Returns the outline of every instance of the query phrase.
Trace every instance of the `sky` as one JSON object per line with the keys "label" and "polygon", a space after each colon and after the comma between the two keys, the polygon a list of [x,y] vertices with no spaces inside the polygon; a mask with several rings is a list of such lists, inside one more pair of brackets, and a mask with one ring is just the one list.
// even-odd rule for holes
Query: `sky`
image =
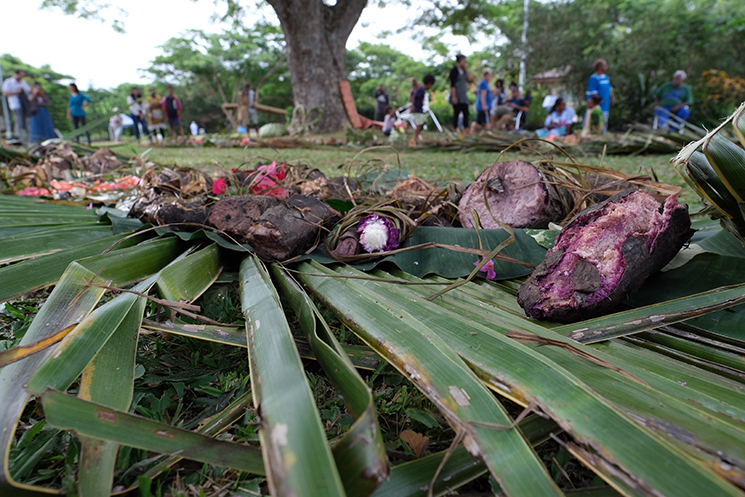
{"label": "sky", "polygon": [[[127,16],[122,18],[126,31],[123,35],[112,30],[111,19],[121,17],[116,8],[103,14],[108,18],[103,22],[64,15],[59,9],[38,10],[42,0],[0,0],[0,12],[23,22],[3,22],[0,53],[9,53],[36,67],[49,64],[54,71],[71,76],[81,88],[113,88],[124,82],[145,84],[152,80],[142,72],[161,51],[158,47],[170,38],[178,35],[188,29],[200,29],[210,32],[220,32],[224,26],[210,22],[217,8],[212,0],[129,0],[120,3],[125,6]],[[346,46],[351,49],[363,41],[387,44],[419,60],[428,58],[420,45],[404,33],[391,35],[382,40],[376,36],[383,31],[395,31],[416,15],[416,8],[391,3],[381,9],[374,0],[364,11]],[[444,40],[466,53],[477,48],[469,46],[465,38],[450,36]],[[267,5],[255,17],[246,19],[248,24],[262,15],[273,22],[278,22],[271,9]],[[33,26],[34,34],[28,31]]]}

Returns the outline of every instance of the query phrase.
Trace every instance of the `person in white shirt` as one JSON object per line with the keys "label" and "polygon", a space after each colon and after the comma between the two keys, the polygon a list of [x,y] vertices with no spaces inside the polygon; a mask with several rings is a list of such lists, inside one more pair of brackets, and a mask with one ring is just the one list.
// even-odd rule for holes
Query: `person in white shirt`
{"label": "person in white shirt", "polygon": [[142,131],[149,139],[152,143],[153,139],[150,134],[146,119],[147,111],[147,102],[137,87],[133,87],[127,99],[127,103],[129,107],[130,115],[134,122],[133,129],[135,135],[135,139],[139,142],[140,136],[140,127]]}
{"label": "person in white shirt", "polygon": [[559,136],[563,136],[571,133],[571,130],[576,114],[573,108],[567,106],[563,98],[557,98],[544,122],[544,128],[537,131],[538,136],[542,138],[550,135]]}
{"label": "person in white shirt", "polygon": [[26,116],[24,109],[28,109],[28,105],[24,105],[21,101],[21,97],[28,99],[31,93],[31,89],[28,83],[24,80],[25,74],[24,70],[16,70],[14,75],[3,82],[2,89],[3,93],[7,98],[9,108],[13,115],[15,126],[15,135],[24,142],[28,142],[29,138],[29,133]]}
{"label": "person in white shirt", "polygon": [[195,121],[192,121],[190,125],[190,131],[192,135],[193,136],[197,136],[199,133],[199,127]]}

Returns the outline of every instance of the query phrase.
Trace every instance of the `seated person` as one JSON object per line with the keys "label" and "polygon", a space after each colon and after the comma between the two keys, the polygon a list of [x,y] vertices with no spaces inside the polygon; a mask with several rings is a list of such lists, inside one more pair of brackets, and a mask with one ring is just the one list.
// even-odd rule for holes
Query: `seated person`
{"label": "seated person", "polygon": [[684,71],[679,70],[674,73],[672,82],[667,82],[660,87],[656,94],[655,116],[658,116],[658,126],[665,126],[670,118],[670,115],[660,109],[665,109],[683,121],[687,121],[690,115],[690,106],[693,101],[691,87],[684,83],[687,76]]}
{"label": "seated person", "polygon": [[563,136],[571,133],[571,131],[576,113],[573,108],[567,106],[563,98],[557,98],[544,122],[544,128],[537,130],[536,133],[541,139],[549,136]]}
{"label": "seated person", "polygon": [[506,91],[504,87],[504,83],[503,79],[497,79],[495,85],[494,90],[492,90],[492,106],[490,110],[490,123],[492,127],[496,124],[496,111],[498,107],[504,105],[506,102]]}
{"label": "seated person", "polygon": [[497,118],[495,126],[497,130],[502,129],[507,124],[514,121],[520,111],[527,113],[529,109],[529,102],[522,98],[520,94],[519,88],[515,86],[511,90],[511,97],[504,106],[497,106],[496,113]]}
{"label": "seated person", "polygon": [[604,115],[601,106],[603,98],[596,94],[591,96],[588,102],[583,128],[581,135],[586,136],[592,134],[603,134],[605,123]]}
{"label": "seated person", "polygon": [[396,117],[394,109],[389,105],[384,108],[384,117],[382,131],[385,136],[390,136],[394,126]]}

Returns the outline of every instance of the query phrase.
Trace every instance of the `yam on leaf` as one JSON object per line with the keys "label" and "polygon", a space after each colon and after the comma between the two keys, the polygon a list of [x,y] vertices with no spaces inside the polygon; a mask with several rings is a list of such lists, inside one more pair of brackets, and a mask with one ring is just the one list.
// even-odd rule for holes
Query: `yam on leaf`
{"label": "yam on leaf", "polygon": [[518,301],[529,317],[568,323],[591,318],[610,310],[638,290],[647,277],[664,267],[677,253],[692,235],[687,205],[681,205],[675,196],[668,197],[663,207],[650,193],[634,190],[626,190],[581,212],[561,232],[554,247],[518,291]]}
{"label": "yam on leaf", "polygon": [[460,222],[465,228],[474,228],[472,210],[477,211],[482,227],[486,229],[501,229],[496,220],[516,228],[547,228],[549,223],[559,221],[562,217],[562,210],[555,188],[547,182],[537,167],[530,163],[520,160],[499,163],[487,168],[465,191],[458,205]]}

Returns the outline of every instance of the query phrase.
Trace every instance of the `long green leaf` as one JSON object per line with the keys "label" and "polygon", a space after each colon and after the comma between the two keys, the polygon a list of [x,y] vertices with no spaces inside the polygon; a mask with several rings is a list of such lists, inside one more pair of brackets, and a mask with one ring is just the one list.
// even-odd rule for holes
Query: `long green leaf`
{"label": "long green leaf", "polygon": [[[589,388],[614,403],[624,412],[631,413],[634,420],[643,420],[644,424],[677,441],[691,442],[690,433],[696,433],[693,455],[709,453],[718,455],[728,462],[736,461],[745,468],[745,432],[736,420],[745,420],[744,401],[740,389],[722,390],[723,381],[690,381],[690,386],[682,384],[694,379],[686,369],[675,365],[664,371],[649,371],[637,366],[634,362],[621,362],[596,350],[580,347],[600,361],[606,361],[611,367],[620,368],[646,381],[653,389],[618,374],[607,367],[602,367],[557,347],[540,347],[537,351],[572,373]],[[459,292],[452,292],[437,300],[439,305],[461,315],[467,315],[476,322],[488,323],[488,327],[503,334],[511,330],[524,330],[555,340],[559,338],[569,345],[570,341],[546,330],[524,318],[501,312],[489,305],[488,300],[476,301],[464,298],[457,301]],[[479,356],[485,346],[484,339],[469,337],[454,339],[453,346],[462,351],[468,363],[480,364],[482,378],[494,382],[495,389],[509,396],[511,392],[498,387],[502,382],[499,370],[489,367],[489,360]],[[431,292],[411,285],[407,291],[423,293],[423,298]],[[716,472],[720,462],[707,465]],[[710,389],[715,384],[719,389]]]}
{"label": "long green leaf", "polygon": [[334,458],[347,495],[365,497],[371,494],[389,475],[389,465],[371,391],[365,382],[355,370],[353,365],[318,310],[305,293],[291,277],[276,265],[272,265],[272,272],[283,296],[290,306],[299,317],[300,325],[316,357],[331,383],[341,394],[349,411],[356,420],[333,448]]}
{"label": "long green leaf", "polygon": [[[87,400],[119,410],[124,411],[129,409],[133,394],[136,353],[139,331],[146,303],[145,299],[138,299],[101,350],[84,370],[78,395],[82,399]],[[78,483],[81,495],[87,497],[104,497],[109,495],[113,486],[112,482],[119,445],[114,442],[90,438],[80,435],[81,447]]]}
{"label": "long green leaf", "polygon": [[157,283],[157,287],[162,297],[167,300],[192,302],[208,289],[217,278],[222,270],[218,248],[214,244],[187,257],[183,262],[170,265],[161,271]]}
{"label": "long green leaf", "polygon": [[255,406],[261,413],[262,425],[259,431],[271,492],[276,495],[345,496],[344,489],[327,442],[318,411],[277,294],[266,271],[254,257],[250,255],[244,258],[240,268],[241,304],[246,322],[250,375]]}
{"label": "long green leaf", "polygon": [[561,334],[581,343],[592,343],[655,329],[665,325],[672,324],[745,303],[745,284],[720,288],[678,299],[664,302],[558,327],[553,329],[554,332]]}
{"label": "long green leaf", "polygon": [[[738,495],[733,487],[680,451],[673,448],[614,408],[561,366],[539,353],[473,321],[465,321],[463,317],[417,297],[406,288],[367,282],[358,283],[349,281],[343,285],[323,285],[329,278],[301,277],[308,284],[312,284],[314,292],[348,321],[356,317],[349,309],[354,307],[350,300],[360,294],[364,287],[371,289],[390,306],[395,302],[422,321],[433,333],[441,337],[485,378],[514,398],[522,398],[524,402],[535,402],[565,429],[584,443],[594,446],[601,460],[627,473],[631,479],[664,495],[680,495],[688,492],[717,495]],[[590,363],[589,368],[599,373],[606,368]],[[304,273],[311,271],[304,264],[299,267]],[[478,314],[471,312],[469,319],[478,319]],[[614,373],[617,382],[624,377]],[[552,352],[552,347],[547,347],[545,353]],[[316,272],[325,270],[314,266]],[[664,460],[664,467],[658,466]],[[373,321],[372,326],[380,326]]]}
{"label": "long green leaf", "polygon": [[255,474],[265,474],[260,450],[248,445],[216,440],[208,436],[175,427],[87,401],[53,390],[49,390],[42,395],[42,402],[48,423],[62,430],[68,430],[92,438],[112,441],[116,443],[150,451],[177,456],[214,465],[233,468]]}
{"label": "long green leaf", "polygon": [[[72,263],[33,321],[19,344],[24,345],[35,342],[53,334],[57,331],[76,324],[92,311],[104,292],[101,288],[89,286],[97,275],[76,263]],[[5,491],[15,491],[19,489],[34,490],[15,481],[9,471],[8,460],[10,448],[13,441],[18,420],[28,400],[29,396],[23,386],[44,360],[52,353],[53,349],[49,348],[35,355],[0,369],[0,405],[0,418],[2,425],[0,432],[0,449],[3,453],[3,470],[0,474],[0,489],[11,489]],[[99,278],[100,284],[105,281]]]}
{"label": "long green leaf", "polygon": [[[110,236],[72,248],[53,253],[30,260],[0,268],[0,279],[3,283],[0,287],[0,302],[8,300],[29,292],[41,289],[56,283],[67,267],[72,261],[98,255],[123,238],[123,236]],[[122,248],[134,245],[144,239],[143,237],[136,237],[122,243]]]}
{"label": "long green leaf", "polygon": [[[26,390],[33,395],[39,396],[49,388],[65,390],[75,381],[88,364],[103,347],[107,340],[111,337],[139,300],[145,299],[133,293],[126,292],[98,308],[82,319],[76,328],[59,344],[55,347],[54,352],[39,368],[33,375],[26,385]],[[134,287],[134,291],[145,293],[155,284],[156,276],[152,276]]]}
{"label": "long green leaf", "polygon": [[[135,286],[132,291],[123,293],[85,317],[76,328],[56,347],[53,356],[47,359],[26,385],[27,391],[35,395],[40,395],[48,388],[63,390],[67,389],[104,345],[136,303],[145,299],[139,294],[146,294],[156,282],[162,282],[162,287],[177,286],[181,288],[179,295],[192,298],[206,290],[220,271],[218,254],[214,247],[209,247],[193,255],[189,255],[189,250],[160,272]],[[215,271],[215,276],[204,276],[205,270]],[[167,283],[162,278],[165,271],[167,275]]]}
{"label": "long green leaf", "polygon": [[491,425],[508,426],[513,422],[501,406],[446,343],[439,337],[418,317],[410,315],[408,302],[384,302],[361,285],[348,280],[310,275],[315,274],[335,274],[317,264],[302,263],[299,267],[299,276],[305,284],[343,319],[353,331],[414,383],[438,408],[458,432],[463,431],[474,441],[468,448],[483,458],[492,473],[509,495],[562,495],[546,472],[545,468],[518,432],[513,429],[495,430]]}
{"label": "long green leaf", "polygon": [[[100,256],[83,259],[82,264],[75,262],[69,266],[19,344],[24,345],[36,342],[82,320],[92,311],[104,292],[103,288],[90,284],[103,285],[108,281],[115,285],[122,285],[145,277],[159,270],[176,256],[179,245],[176,239],[171,238],[142,244]],[[8,456],[17,422],[29,397],[24,387],[27,382],[54,350],[50,348],[40,353],[0,369],[0,398],[12,400],[0,403],[0,418],[3,422],[0,432],[0,447],[3,452],[3,471],[0,475],[0,488],[31,488],[14,482],[8,468]],[[102,275],[96,280],[98,271]]]}
{"label": "long green leaf", "polygon": [[79,224],[56,226],[49,228],[36,230],[0,239],[0,264],[9,263],[53,253],[58,252],[64,249],[72,248],[112,235],[111,226],[93,223],[77,223]]}
{"label": "long green leaf", "polygon": [[[685,405],[690,399],[711,410],[700,414],[697,422],[704,421],[717,412],[722,413],[724,419],[732,417],[745,421],[745,399],[728,385],[729,390],[718,389],[715,394],[711,389],[717,382],[722,383],[722,378],[715,379],[700,388],[693,386],[681,391],[676,379],[682,376],[690,376],[690,372],[681,365],[670,364],[666,372],[653,374],[638,367],[632,362],[619,367],[644,380],[665,396],[675,395],[677,400],[670,402],[665,400],[663,409],[650,409],[650,404],[640,400],[650,394],[635,381],[621,380],[628,383],[627,388],[638,390],[637,394],[629,397],[625,405],[630,408],[632,404],[638,416],[657,416],[666,409],[675,407],[677,417],[686,412]],[[455,312],[467,315],[505,334],[509,330],[522,329],[553,339],[560,337],[544,329],[532,320],[527,320],[522,312],[512,312],[516,306],[514,296],[500,285],[485,283],[478,285],[470,284],[437,300],[439,305]],[[557,361],[566,361],[566,367],[597,391],[603,392],[605,397],[624,399],[624,395],[619,396],[618,388],[609,385],[617,385],[616,375],[606,368],[601,370],[586,361],[558,351],[553,347],[543,347],[538,350]],[[599,360],[604,360],[618,366],[611,357],[584,348]],[[431,292],[421,287],[409,286],[409,290],[426,298]],[[595,383],[607,380],[609,387],[607,391]],[[574,344],[567,338],[561,338],[566,344]],[[712,440],[713,447],[721,444]],[[716,431],[710,431],[706,435],[713,435]],[[653,403],[661,402],[649,399]]]}
{"label": "long green leaf", "polygon": [[739,204],[745,200],[745,166],[745,150],[744,150],[727,139],[722,137],[718,134],[712,134],[704,143],[702,149],[708,160],[711,165],[718,174],[719,178]]}
{"label": "long green leaf", "polygon": [[[169,321],[162,323],[157,323],[153,321],[145,320],[143,324],[144,328],[174,335],[183,336],[229,345],[247,348],[245,332],[232,327],[213,325],[196,325],[178,320],[174,322]],[[356,368],[368,370],[376,370],[382,361],[379,355],[367,346],[357,345],[341,344],[344,353]],[[302,358],[315,360],[316,356],[307,341],[298,337],[294,337],[299,354]]]}
{"label": "long green leaf", "polygon": [[[251,392],[247,392],[237,398],[228,406],[222,411],[202,420],[195,432],[201,434],[209,436],[214,438],[245,416],[248,407],[252,400]],[[159,474],[166,468],[171,466],[183,458],[179,455],[173,455],[159,462],[143,474],[143,477],[152,479]],[[138,486],[134,485],[126,491],[132,490]]]}
{"label": "long green leaf", "polygon": [[[442,468],[433,486],[433,495],[437,496],[449,494],[457,488],[482,475],[488,471],[485,464],[471,456],[462,444],[449,455],[447,450],[393,467],[390,478],[374,493],[372,497],[427,497],[433,476],[444,458],[448,457],[447,461]],[[546,441],[551,433],[557,433],[562,430],[552,421],[542,418],[536,415],[527,415],[518,426],[524,437],[535,447]]]}

